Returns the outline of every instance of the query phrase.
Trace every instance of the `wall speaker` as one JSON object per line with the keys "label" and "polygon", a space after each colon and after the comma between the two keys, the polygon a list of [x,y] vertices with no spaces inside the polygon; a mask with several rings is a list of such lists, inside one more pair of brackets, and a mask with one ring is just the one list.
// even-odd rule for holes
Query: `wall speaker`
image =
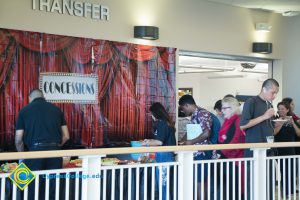
{"label": "wall speaker", "polygon": [[134,26],[134,38],[146,39],[151,40],[157,40],[159,37],[159,28],[154,26]]}
{"label": "wall speaker", "polygon": [[269,54],[272,53],[272,43],[265,43],[255,42],[253,43],[252,52],[257,53]]}

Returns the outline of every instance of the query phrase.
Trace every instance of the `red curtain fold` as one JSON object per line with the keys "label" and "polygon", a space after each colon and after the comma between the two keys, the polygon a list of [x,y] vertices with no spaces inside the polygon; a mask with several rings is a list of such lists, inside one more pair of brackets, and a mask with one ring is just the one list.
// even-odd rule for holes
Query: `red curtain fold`
{"label": "red curtain fold", "polygon": [[4,113],[4,127],[1,126],[1,132],[5,135],[1,139],[1,146],[11,151],[14,147],[14,134],[15,130],[16,118],[20,109],[25,106],[28,102],[28,93],[29,89],[32,85],[36,85],[32,78],[34,73],[38,75],[38,71],[33,67],[28,69],[24,67],[27,62],[33,64],[36,60],[31,60],[30,53],[32,53],[22,49],[17,49],[17,52],[11,64],[11,71],[9,75],[9,79],[5,85],[1,90],[0,96],[4,101],[4,105],[0,113]]}
{"label": "red curtain fold", "polygon": [[100,66],[95,67],[95,73],[98,74],[98,95],[99,101],[102,101],[104,96],[108,93],[115,78],[115,76],[117,72],[117,64],[114,58],[110,62]]}
{"label": "red curtain fold", "polygon": [[[53,35],[49,34],[0,29],[0,85],[4,85],[0,89],[0,146],[8,145],[7,149],[14,147],[14,139],[15,125],[19,110],[28,104],[28,94],[31,89],[38,88],[40,72],[65,72],[87,74],[97,74],[99,79],[98,86],[99,103],[91,105],[56,103],[64,112],[71,136],[72,144],[79,144],[89,147],[96,147],[103,144],[103,138],[107,137],[113,141],[127,141],[152,137],[150,107],[153,102],[158,101],[165,105],[170,114],[175,117],[175,55],[176,49],[98,40]],[[92,55],[93,48],[94,58]]]}
{"label": "red curtain fold", "polygon": [[134,60],[141,61],[145,61],[153,59],[157,56],[158,51],[157,47],[145,45],[130,44],[128,43],[115,42],[114,44],[120,53],[127,58]]}
{"label": "red curtain fold", "polygon": [[11,68],[11,64],[14,57],[15,52],[16,48],[16,43],[10,36],[7,31],[0,29],[0,90],[6,82],[7,76],[9,75]]}
{"label": "red curtain fold", "polygon": [[14,127],[13,125],[15,113],[14,107],[15,103],[11,97],[10,99],[10,93],[7,91],[10,91],[7,86],[10,85],[9,77],[11,76],[14,67],[13,62],[15,54],[16,48],[16,43],[9,35],[7,30],[0,29],[0,92],[0,149],[8,149],[8,144],[11,144],[11,141],[13,141],[13,133]]}
{"label": "red curtain fold", "polygon": [[[6,30],[2,29],[0,29],[0,55],[4,54],[6,49],[9,44],[9,43],[10,39],[9,41],[10,36],[7,32]],[[1,56],[1,60],[4,60],[4,57]]]}
{"label": "red curtain fold", "polygon": [[78,38],[73,37],[48,34],[44,33],[32,32],[25,31],[9,30],[11,35],[15,38],[15,40],[26,48],[27,48],[31,50],[40,52],[44,53],[56,51],[60,50],[73,43]]}
{"label": "red curtain fold", "polygon": [[112,138],[115,140],[118,138],[124,137],[130,140],[131,138],[138,139],[138,137],[131,136],[136,132],[135,127],[135,123],[134,123],[136,115],[134,107],[138,105],[136,102],[135,95],[136,91],[132,81],[132,76],[130,68],[127,64],[120,62],[120,65],[116,74],[114,82],[106,103],[109,109],[104,111],[107,116],[108,121],[113,125],[109,130],[109,134],[113,136]]}
{"label": "red curtain fold", "polygon": [[94,40],[90,39],[79,38],[71,45],[67,48],[65,49],[65,53],[68,60],[72,59],[81,64],[86,64],[90,62],[91,62],[91,57],[93,41]]}
{"label": "red curtain fold", "polygon": [[114,54],[114,50],[112,49],[111,42],[102,40],[94,40],[94,44],[93,44],[95,64],[99,64],[101,65],[106,63],[109,62]]}
{"label": "red curtain fold", "polygon": [[[163,65],[166,71],[167,70],[171,70],[176,68],[174,68],[175,64],[176,55],[175,52],[176,54],[176,49],[174,48],[159,48],[160,57],[163,63]],[[170,66],[170,65],[172,65],[171,69]]]}

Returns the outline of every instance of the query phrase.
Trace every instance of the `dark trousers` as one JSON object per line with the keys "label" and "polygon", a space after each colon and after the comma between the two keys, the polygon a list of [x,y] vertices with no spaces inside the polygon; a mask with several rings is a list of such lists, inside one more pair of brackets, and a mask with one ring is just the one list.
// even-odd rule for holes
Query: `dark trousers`
{"label": "dark trousers", "polygon": [[[24,161],[24,162],[28,168],[32,171],[38,170],[42,170],[61,169],[62,167],[62,158],[42,158],[40,159],[28,159]],[[47,177],[42,175],[39,178],[39,198],[37,199],[41,200],[45,199],[45,182]],[[36,146],[31,148],[30,147],[30,151],[43,151],[56,150],[60,150],[60,147],[56,146],[45,146],[39,147],[41,146]],[[55,179],[50,179],[49,182],[49,198],[50,200],[55,199]],[[28,200],[32,200],[34,199],[35,191],[35,181],[32,181],[28,186]]]}
{"label": "dark trousers", "polygon": [[[162,189],[161,187],[162,195],[162,199],[165,200],[167,196],[167,193],[169,193],[169,199],[172,200],[173,198],[173,167],[171,167],[168,176],[169,174],[169,179],[167,179],[167,167],[163,167],[160,169],[157,167],[156,166],[155,172],[155,176],[156,186],[155,190],[157,195],[155,199],[158,199],[159,193],[159,188],[160,182],[158,181],[162,181]],[[160,152],[162,153],[157,153],[155,154],[156,158],[156,162],[173,162],[174,160],[174,154],[171,152]],[[167,191],[167,182],[169,182],[169,187],[170,185],[169,191]],[[159,180],[160,174],[161,172],[162,180]]]}

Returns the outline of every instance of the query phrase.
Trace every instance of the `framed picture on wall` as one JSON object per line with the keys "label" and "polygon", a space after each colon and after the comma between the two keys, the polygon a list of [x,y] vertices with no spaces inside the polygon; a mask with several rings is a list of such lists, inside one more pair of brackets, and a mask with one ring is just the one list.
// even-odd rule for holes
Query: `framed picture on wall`
{"label": "framed picture on wall", "polygon": [[179,98],[183,96],[184,95],[188,94],[189,95],[193,95],[193,88],[179,88],[178,90],[178,94]]}

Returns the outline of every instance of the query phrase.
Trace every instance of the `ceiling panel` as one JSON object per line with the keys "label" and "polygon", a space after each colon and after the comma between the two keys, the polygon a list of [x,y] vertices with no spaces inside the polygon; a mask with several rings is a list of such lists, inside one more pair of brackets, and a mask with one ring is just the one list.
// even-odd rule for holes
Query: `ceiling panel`
{"label": "ceiling panel", "polygon": [[[180,55],[179,58],[179,68],[178,72],[181,74],[205,73],[209,76],[211,75],[220,77],[226,76],[230,77],[241,76],[249,78],[261,78],[266,79],[268,72],[268,63],[251,62],[234,60],[217,59],[198,57],[192,56]],[[248,68],[242,67],[242,63],[249,63],[255,66],[252,68]]]}
{"label": "ceiling panel", "polygon": [[298,0],[209,0],[207,1],[225,4],[230,4],[228,5],[243,7],[245,8],[258,9],[268,10],[277,13],[282,13],[290,11],[295,11],[300,12],[300,1]]}

